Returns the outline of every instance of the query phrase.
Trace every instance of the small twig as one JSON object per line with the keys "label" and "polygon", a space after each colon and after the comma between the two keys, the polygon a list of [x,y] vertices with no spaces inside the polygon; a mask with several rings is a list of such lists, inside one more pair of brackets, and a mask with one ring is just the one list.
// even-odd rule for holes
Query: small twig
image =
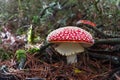
{"label": "small twig", "polygon": [[116,73],[115,75],[116,79],[119,80],[120,80],[120,78]]}

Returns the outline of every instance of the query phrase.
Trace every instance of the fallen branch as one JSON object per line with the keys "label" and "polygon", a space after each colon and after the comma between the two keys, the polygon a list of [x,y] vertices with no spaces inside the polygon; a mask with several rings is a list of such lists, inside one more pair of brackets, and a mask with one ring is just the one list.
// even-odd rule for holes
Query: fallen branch
{"label": "fallen branch", "polygon": [[87,53],[90,57],[103,60],[111,61],[112,64],[120,65],[120,57],[116,56],[108,55],[103,54],[91,53],[89,52]]}
{"label": "fallen branch", "polygon": [[95,44],[120,44],[120,38],[110,38],[106,39],[97,39],[95,40]]}

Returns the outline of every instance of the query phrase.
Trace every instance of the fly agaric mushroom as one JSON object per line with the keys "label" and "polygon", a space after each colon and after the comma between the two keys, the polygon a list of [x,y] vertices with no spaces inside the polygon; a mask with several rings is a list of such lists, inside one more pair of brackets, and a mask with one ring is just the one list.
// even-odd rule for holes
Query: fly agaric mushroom
{"label": "fly agaric mushroom", "polygon": [[94,40],[91,34],[88,32],[78,27],[70,26],[65,27],[59,28],[51,32],[47,37],[47,42],[52,43],[54,43],[54,49],[62,55],[66,56],[67,58],[67,63],[76,63],[77,61],[77,53],[85,52],[84,51],[84,47],[89,47],[93,45],[94,41]]}
{"label": "fly agaric mushroom", "polygon": [[82,24],[80,23],[91,25],[91,26],[96,27],[96,24],[88,20],[80,20],[75,24]]}

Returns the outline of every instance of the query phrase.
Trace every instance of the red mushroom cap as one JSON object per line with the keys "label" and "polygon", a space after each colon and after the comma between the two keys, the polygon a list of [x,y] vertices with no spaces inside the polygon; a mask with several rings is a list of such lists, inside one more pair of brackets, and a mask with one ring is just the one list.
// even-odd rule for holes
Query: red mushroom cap
{"label": "red mushroom cap", "polygon": [[56,43],[61,42],[59,43],[64,42],[70,42],[81,43],[91,45],[94,43],[94,40],[91,34],[88,32],[78,27],[70,26],[66,27],[63,27],[55,30],[50,33],[47,37],[47,41],[51,43]]}
{"label": "red mushroom cap", "polygon": [[94,27],[96,27],[96,24],[88,20],[80,20],[75,24],[80,24],[81,23],[93,26]]}

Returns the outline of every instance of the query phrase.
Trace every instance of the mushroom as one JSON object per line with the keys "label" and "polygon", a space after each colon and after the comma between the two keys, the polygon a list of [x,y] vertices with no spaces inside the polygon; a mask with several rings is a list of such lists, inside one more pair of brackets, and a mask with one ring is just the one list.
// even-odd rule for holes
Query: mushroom
{"label": "mushroom", "polygon": [[96,24],[88,20],[79,20],[79,22],[78,20],[76,24],[81,24],[81,23],[90,25],[91,26],[96,27]]}
{"label": "mushroom", "polygon": [[94,40],[91,34],[83,29],[82,29],[78,27],[72,26],[69,26],[65,27],[59,28],[53,31],[49,34],[48,35],[46,39],[48,43],[54,43],[54,49],[59,53],[62,55],[66,56],[67,57],[67,61],[68,65],[70,62],[70,64],[78,62],[77,61],[77,53],[79,53],[84,52],[84,48],[87,47],[89,47],[93,45],[94,41]]}

